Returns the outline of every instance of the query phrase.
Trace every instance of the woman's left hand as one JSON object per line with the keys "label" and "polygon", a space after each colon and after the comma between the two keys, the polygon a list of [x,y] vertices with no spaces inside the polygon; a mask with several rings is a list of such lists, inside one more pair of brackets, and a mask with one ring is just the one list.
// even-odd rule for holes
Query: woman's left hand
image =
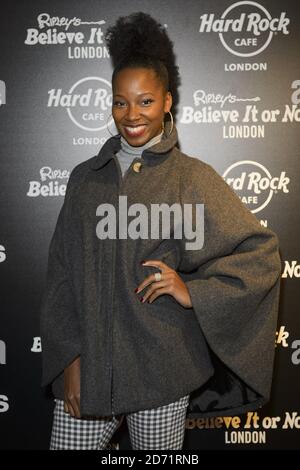
{"label": "woman's left hand", "polygon": [[139,285],[135,291],[138,295],[146,286],[150,285],[141,300],[143,303],[147,301],[151,304],[159,295],[168,294],[174,297],[179,304],[186,308],[192,308],[192,303],[189,292],[184,281],[180,277],[175,270],[171,269],[167,264],[159,260],[149,260],[142,263],[145,266],[153,266],[158,268],[161,272],[161,281],[156,281],[154,273],[146,277],[143,282]]}

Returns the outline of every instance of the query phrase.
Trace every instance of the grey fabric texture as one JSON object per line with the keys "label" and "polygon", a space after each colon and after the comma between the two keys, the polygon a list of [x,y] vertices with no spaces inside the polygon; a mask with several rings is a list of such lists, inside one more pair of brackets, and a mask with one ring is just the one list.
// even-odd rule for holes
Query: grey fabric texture
{"label": "grey fabric texture", "polygon": [[[164,406],[191,392],[190,411],[200,416],[231,415],[257,409],[269,401],[273,371],[281,265],[277,237],[269,228],[264,228],[217,172],[209,165],[180,151],[177,145],[177,129],[167,123],[161,141],[143,151],[141,157],[134,159],[124,179],[115,153],[121,149],[120,136],[110,137],[97,155],[76,166],[71,173],[65,197],[49,247],[47,281],[41,307],[41,331],[43,368],[42,385],[52,384],[54,397],[64,399],[63,378],[64,368],[80,355],[81,359],[81,412],[83,416],[108,416]],[[126,195],[128,204],[142,203],[150,210],[150,204],[204,203],[204,246],[198,250],[186,250],[186,239],[116,238],[98,239],[95,226],[99,220],[96,211],[99,204],[110,203],[116,208],[118,221],[118,195]],[[170,295],[162,295],[152,303],[141,303],[134,289],[150,274],[157,272],[157,268],[141,266],[141,260],[159,259],[176,271],[186,283],[194,308],[184,308]],[[142,163],[139,173],[132,170],[135,160]]]}

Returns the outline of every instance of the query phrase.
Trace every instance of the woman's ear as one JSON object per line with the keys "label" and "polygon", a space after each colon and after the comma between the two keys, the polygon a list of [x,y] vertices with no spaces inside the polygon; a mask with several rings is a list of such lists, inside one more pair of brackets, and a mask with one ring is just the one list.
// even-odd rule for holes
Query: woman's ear
{"label": "woman's ear", "polygon": [[170,91],[169,90],[166,94],[165,98],[164,111],[166,113],[170,111],[172,106],[172,96]]}

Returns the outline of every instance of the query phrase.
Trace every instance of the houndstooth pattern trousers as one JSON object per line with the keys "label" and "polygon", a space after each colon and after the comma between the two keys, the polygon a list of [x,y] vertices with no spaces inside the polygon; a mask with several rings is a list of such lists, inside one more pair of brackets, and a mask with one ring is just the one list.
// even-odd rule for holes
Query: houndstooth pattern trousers
{"label": "houndstooth pattern trousers", "polygon": [[[181,398],[176,402],[153,409],[139,411],[125,415],[129,432],[132,449],[150,449],[157,450],[182,449],[185,432],[185,422],[187,409],[189,401],[189,394]],[[55,404],[50,446],[50,450],[102,450],[106,448],[109,442],[119,425],[122,415],[108,417],[85,419],[78,419],[74,418],[69,414],[64,412],[64,404],[63,400],[55,399]]]}

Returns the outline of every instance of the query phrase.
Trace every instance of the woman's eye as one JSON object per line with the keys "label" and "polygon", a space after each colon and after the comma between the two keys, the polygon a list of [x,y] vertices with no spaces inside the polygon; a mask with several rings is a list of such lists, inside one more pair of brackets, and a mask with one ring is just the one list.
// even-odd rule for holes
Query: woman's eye
{"label": "woman's eye", "polygon": [[146,105],[152,103],[153,101],[153,99],[149,99],[151,98],[143,100],[143,103],[146,103]]}
{"label": "woman's eye", "polygon": [[114,106],[121,106],[125,104],[125,103],[118,101],[114,101],[113,105],[114,103]]}
{"label": "woman's eye", "polygon": [[[117,100],[113,102],[113,105],[118,107],[122,107],[126,106],[126,103],[122,102],[118,100]],[[153,102],[155,100],[148,98],[150,99],[144,99],[142,102],[142,104],[147,106]]]}

